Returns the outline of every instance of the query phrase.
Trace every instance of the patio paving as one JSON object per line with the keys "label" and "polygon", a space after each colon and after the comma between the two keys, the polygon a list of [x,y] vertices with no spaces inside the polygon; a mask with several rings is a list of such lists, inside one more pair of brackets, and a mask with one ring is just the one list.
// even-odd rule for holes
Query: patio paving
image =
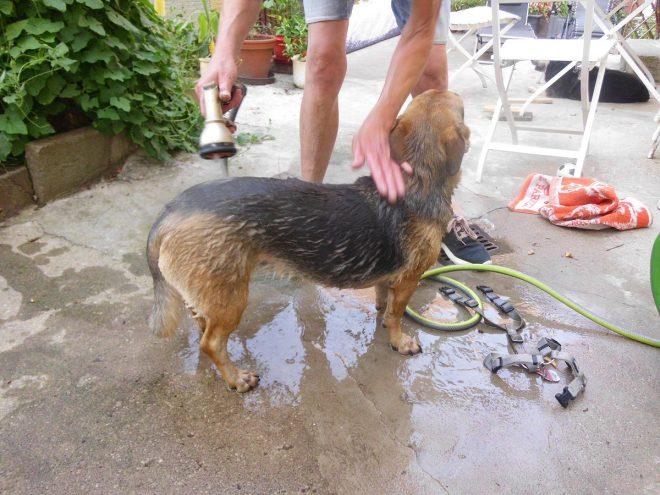
{"label": "patio paving", "polygon": [[[391,351],[375,316],[373,291],[341,291],[258,274],[253,281],[249,307],[229,346],[234,361],[261,374],[261,385],[244,396],[228,390],[208,359],[199,355],[197,327],[188,318],[170,342],[152,337],[145,322],[153,296],[143,251],[148,230],[162,205],[186,187],[221,175],[218,165],[184,154],[165,164],[156,164],[136,153],[117,178],[37,209],[28,210],[0,226],[0,491],[15,494],[48,493],[341,493],[452,493],[659,493],[660,413],[658,351],[607,332],[525,284],[492,275],[459,277],[472,283],[485,281],[511,298],[530,323],[524,331],[531,341],[545,335],[558,339],[578,361],[589,380],[585,394],[564,411],[553,398],[564,384],[543,383],[539,377],[511,369],[492,376],[480,363],[490,350],[506,352],[505,335],[486,328],[449,334],[430,331],[407,320],[404,329],[421,340],[425,353],[408,359]],[[560,160],[492,153],[481,185],[474,182],[476,162],[488,121],[482,107],[495,101],[494,84],[484,90],[475,75],[465,71],[452,87],[463,96],[473,141],[455,197],[464,214],[481,224],[502,248],[494,262],[528,273],[624,328],[660,337],[660,321],[649,291],[649,258],[658,227],[628,232],[571,230],[554,227],[542,218],[508,212],[506,205],[529,172],[554,173]],[[651,104],[600,105],[584,175],[600,178],[655,209],[660,196],[660,163],[645,159],[657,106]],[[270,176],[290,170],[297,174],[299,90],[292,88],[289,76],[279,76],[277,85],[252,88],[239,117],[239,131],[268,134],[274,138],[244,150],[230,162],[230,174]],[[351,182],[358,174],[350,170],[350,139],[377,98],[396,39],[349,55],[349,72],[340,97],[340,131],[327,178],[332,182]],[[577,102],[560,101],[532,109],[538,123],[579,118]],[[523,96],[540,74],[522,66],[514,83]],[[535,142],[568,138],[534,136]]]}

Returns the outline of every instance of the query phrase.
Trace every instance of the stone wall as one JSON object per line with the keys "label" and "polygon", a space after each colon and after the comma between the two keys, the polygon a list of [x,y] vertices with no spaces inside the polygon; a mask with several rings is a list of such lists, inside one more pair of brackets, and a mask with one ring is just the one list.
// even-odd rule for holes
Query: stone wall
{"label": "stone wall", "polygon": [[[185,18],[192,20],[196,20],[198,15],[203,9],[201,0],[166,0],[166,10],[168,15],[178,12],[183,14]],[[222,0],[207,0],[211,7],[219,10],[221,6]]]}

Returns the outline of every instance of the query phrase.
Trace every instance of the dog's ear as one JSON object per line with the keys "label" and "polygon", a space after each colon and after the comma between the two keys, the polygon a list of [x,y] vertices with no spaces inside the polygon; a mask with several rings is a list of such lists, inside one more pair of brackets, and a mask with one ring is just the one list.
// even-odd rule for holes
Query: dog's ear
{"label": "dog's ear", "polygon": [[470,145],[470,129],[461,122],[457,126],[450,130],[444,142],[446,157],[447,168],[450,175],[454,175],[458,173],[462,162],[463,156],[468,150]]}

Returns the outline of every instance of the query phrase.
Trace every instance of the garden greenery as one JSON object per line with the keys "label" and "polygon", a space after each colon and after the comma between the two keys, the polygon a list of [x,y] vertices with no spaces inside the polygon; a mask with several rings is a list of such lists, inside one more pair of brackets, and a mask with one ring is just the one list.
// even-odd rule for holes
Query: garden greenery
{"label": "garden greenery", "polygon": [[77,113],[102,132],[112,134],[123,132],[152,156],[163,159],[173,150],[194,150],[200,124],[199,112],[190,94],[200,48],[194,26],[180,20],[165,20],[156,14],[150,0],[0,0],[0,162],[21,159],[26,142],[53,134]]}

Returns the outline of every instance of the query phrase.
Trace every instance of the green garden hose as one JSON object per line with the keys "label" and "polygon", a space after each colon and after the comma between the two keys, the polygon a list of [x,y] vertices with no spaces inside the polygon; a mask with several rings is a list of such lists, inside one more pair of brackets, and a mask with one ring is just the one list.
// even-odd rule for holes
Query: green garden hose
{"label": "green garden hose", "polygon": [[[630,339],[660,349],[660,340],[624,330],[585,310],[553,289],[532,277],[512,269],[495,265],[467,264],[445,266],[429,270],[422,275],[422,279],[433,277],[442,281],[447,282],[464,290],[482,307],[482,302],[474,292],[463,284],[446,277],[439,277],[439,275],[456,271],[466,271],[493,272],[513,277],[529,283],[540,289],[583,316],[597,324],[611,331]],[[465,325],[472,320],[456,323],[442,323],[425,318],[407,306],[406,313],[414,320],[426,325],[440,330],[457,330],[456,325]],[[468,328],[473,325],[466,326],[460,329]],[[476,318],[480,319],[479,315],[475,314]]]}

